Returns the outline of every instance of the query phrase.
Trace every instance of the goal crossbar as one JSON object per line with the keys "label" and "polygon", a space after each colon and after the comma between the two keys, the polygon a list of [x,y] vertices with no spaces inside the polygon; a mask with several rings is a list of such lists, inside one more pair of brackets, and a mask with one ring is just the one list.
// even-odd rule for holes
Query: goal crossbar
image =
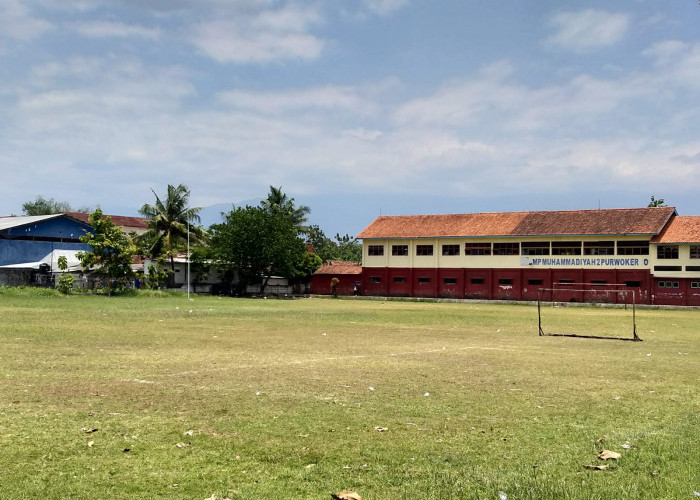
{"label": "goal crossbar", "polygon": [[[538,324],[539,336],[571,337],[607,340],[643,341],[637,334],[636,321],[636,297],[635,290],[631,290],[590,288],[538,288],[538,297],[537,301],[538,317]],[[554,304],[568,305],[567,302],[554,300],[555,292],[570,293],[570,292],[587,293],[622,294],[626,296],[631,296],[631,301],[624,300],[624,308],[626,309],[629,304],[632,308],[632,337],[611,336],[607,336],[591,334],[555,333],[545,332],[542,325],[542,302],[548,302]],[[548,291],[551,295],[552,300],[544,300],[543,297]]]}

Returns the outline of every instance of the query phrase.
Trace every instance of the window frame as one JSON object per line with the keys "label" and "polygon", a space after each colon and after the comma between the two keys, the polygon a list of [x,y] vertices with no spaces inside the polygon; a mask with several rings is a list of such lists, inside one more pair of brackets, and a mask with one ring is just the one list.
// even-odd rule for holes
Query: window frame
{"label": "window frame", "polygon": [[[433,256],[434,254],[434,245],[432,244],[418,244],[420,245],[416,245],[416,256]],[[429,248],[429,253],[428,251]]]}
{"label": "window frame", "polygon": [[489,241],[488,243],[480,242],[476,243],[472,242],[466,242],[465,245],[465,256],[492,255],[492,245]]}
{"label": "window frame", "polygon": [[407,244],[401,245],[393,245],[392,243],[392,256],[408,256],[409,254],[409,249]]}
{"label": "window frame", "polygon": [[368,245],[368,256],[371,257],[380,256],[384,256],[384,245],[380,245],[375,244],[371,245]]}
{"label": "window frame", "polygon": [[616,255],[650,255],[649,246],[649,241],[643,240],[631,240],[627,241],[616,241]]}
{"label": "window frame", "polygon": [[457,244],[445,244],[441,245],[442,255],[443,256],[459,256],[460,254],[460,249],[461,245]]}
{"label": "window frame", "polygon": [[615,255],[615,241],[583,241],[583,255]]}
{"label": "window frame", "polygon": [[492,249],[493,255],[504,256],[511,256],[520,255],[520,242],[501,242],[499,243],[493,243]]}
{"label": "window frame", "polygon": [[552,246],[551,250],[553,255],[563,256],[574,255],[582,255],[582,241],[556,241],[552,242]]}
{"label": "window frame", "polygon": [[662,260],[677,260],[679,257],[679,245],[657,245],[657,259]]}
{"label": "window frame", "polygon": [[546,255],[550,255],[550,242],[546,241],[530,241],[526,242],[521,242],[521,255],[526,256]]}

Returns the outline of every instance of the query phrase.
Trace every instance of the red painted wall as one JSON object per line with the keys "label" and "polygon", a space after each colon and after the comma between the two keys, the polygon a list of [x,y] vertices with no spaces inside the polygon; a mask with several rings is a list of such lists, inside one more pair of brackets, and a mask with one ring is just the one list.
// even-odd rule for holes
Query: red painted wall
{"label": "red painted wall", "polygon": [[[595,270],[573,269],[456,269],[364,268],[363,274],[356,279],[362,282],[361,291],[362,295],[389,296],[444,297],[475,299],[514,300],[537,300],[537,288],[561,288],[566,290],[556,292],[554,298],[545,294],[544,299],[570,302],[600,301],[600,294],[577,290],[582,289],[611,288],[636,291],[635,302],[639,304],[700,305],[700,289],[690,289],[690,282],[700,279],[664,279],[660,281],[679,281],[679,289],[658,287],[659,278],[653,278],[648,270]],[[313,293],[330,293],[330,276],[312,276],[311,289]],[[341,281],[339,293],[352,295],[354,280],[347,276],[338,276]],[[609,302],[618,303],[631,300],[629,294],[618,294],[610,291],[607,298]],[[542,284],[530,284],[529,280],[540,280]],[[445,283],[446,278],[454,279],[457,283]],[[564,284],[561,280],[569,280],[572,284]],[[597,286],[594,281],[604,282]]]}
{"label": "red painted wall", "polygon": [[337,288],[337,293],[340,295],[352,295],[354,292],[354,283],[362,281],[362,275],[312,275],[310,283],[310,291],[314,294],[331,294],[331,282],[332,278],[337,277],[340,281]]}

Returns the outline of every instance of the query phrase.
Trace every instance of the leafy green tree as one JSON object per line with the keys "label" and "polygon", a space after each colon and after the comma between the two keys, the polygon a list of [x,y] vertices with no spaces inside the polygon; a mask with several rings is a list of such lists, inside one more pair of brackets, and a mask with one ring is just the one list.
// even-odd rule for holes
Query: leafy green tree
{"label": "leafy green tree", "polygon": [[49,215],[64,212],[71,212],[72,210],[70,204],[64,201],[57,201],[52,198],[45,198],[40,195],[33,201],[30,201],[23,203],[22,208],[23,214],[28,216]]}
{"label": "leafy green tree", "polygon": [[60,292],[64,294],[68,294],[73,288],[76,278],[71,274],[66,272],[68,268],[68,262],[66,256],[59,256],[57,264],[59,269],[63,272],[59,279],[58,283],[56,287]]}
{"label": "leafy green tree", "polygon": [[310,207],[304,205],[296,206],[294,202],[294,198],[290,198],[282,191],[282,187],[276,188],[270,185],[270,191],[266,199],[261,200],[260,207],[269,212],[275,214],[280,214],[289,217],[298,232],[304,234],[308,232],[309,228],[305,225],[307,218],[311,211]]}
{"label": "leafy green tree", "polygon": [[232,282],[236,274],[238,277],[239,292],[244,292],[247,285],[260,283],[263,294],[271,276],[281,276],[291,279],[306,271],[300,268],[310,263],[304,259],[307,252],[305,243],[298,235],[298,231],[291,218],[280,212],[267,210],[261,207],[246,206],[245,208],[235,207],[226,215],[224,223],[212,225],[210,248],[212,256],[223,271],[225,281]]}
{"label": "leafy green tree", "polygon": [[333,260],[338,260],[354,262],[361,262],[362,256],[362,248],[360,243],[353,237],[347,234],[343,236],[336,234],[334,239],[328,238],[320,228],[316,225],[310,226],[307,240],[313,247],[317,255],[321,258],[322,262],[327,262]]}
{"label": "leafy green tree", "polygon": [[199,226],[200,218],[198,214],[202,207],[189,207],[190,190],[185,186],[181,184],[176,187],[168,184],[166,198],[163,200],[152,190],[156,200],[154,205],[144,204],[138,212],[149,219],[148,230],[141,237],[146,244],[149,255],[155,259],[164,255],[170,258],[171,270],[175,272],[174,259],[174,254],[184,249],[189,234],[191,244],[199,243],[205,240],[207,233]]}
{"label": "leafy green tree", "polygon": [[333,260],[338,260],[338,255],[339,255],[337,243],[330,238],[326,236],[322,229],[317,225],[310,225],[307,237],[307,242],[311,244],[316,254],[321,260],[323,262],[327,262]]}
{"label": "leafy green tree", "polygon": [[77,253],[77,255],[85,272],[91,271],[99,276],[103,281],[109,296],[126,288],[129,281],[135,277],[131,267],[136,250],[136,246],[122,230],[112,222],[111,217],[103,217],[101,210],[97,208],[89,217],[89,222],[93,229],[93,233],[87,233],[79,238],[81,242],[87,244],[91,247],[91,251]]}
{"label": "leafy green tree", "polygon": [[165,259],[161,256],[149,265],[144,277],[145,279],[145,284],[147,288],[155,290],[159,289],[166,284],[171,273],[165,268]]}
{"label": "leafy green tree", "polygon": [[657,199],[653,196],[651,196],[651,200],[649,204],[648,203],[648,207],[663,207],[667,206],[663,198],[659,198]]}
{"label": "leafy green tree", "polygon": [[353,262],[362,262],[362,246],[360,242],[353,237],[347,234],[343,236],[336,234],[335,238],[338,248],[338,260]]}

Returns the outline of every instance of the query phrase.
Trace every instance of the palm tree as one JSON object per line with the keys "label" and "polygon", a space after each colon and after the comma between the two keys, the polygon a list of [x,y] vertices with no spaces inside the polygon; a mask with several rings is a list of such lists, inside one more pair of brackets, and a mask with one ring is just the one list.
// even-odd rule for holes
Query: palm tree
{"label": "palm tree", "polygon": [[149,253],[152,258],[156,258],[165,254],[170,257],[172,271],[174,272],[174,260],[173,255],[175,251],[183,246],[189,235],[190,240],[196,243],[202,241],[205,237],[205,231],[197,225],[200,221],[199,212],[202,207],[188,207],[190,192],[186,186],[181,184],[176,187],[168,184],[166,199],[162,201],[152,188],[152,191],[156,199],[155,205],[146,204],[138,211],[148,219],[148,231],[143,235],[150,243]]}
{"label": "palm tree", "polygon": [[271,213],[280,213],[289,216],[299,233],[308,233],[309,229],[305,224],[307,221],[307,216],[311,211],[310,207],[303,205],[296,207],[294,203],[294,198],[290,198],[282,191],[282,187],[276,188],[270,185],[270,191],[266,199],[261,200],[260,207]]}

